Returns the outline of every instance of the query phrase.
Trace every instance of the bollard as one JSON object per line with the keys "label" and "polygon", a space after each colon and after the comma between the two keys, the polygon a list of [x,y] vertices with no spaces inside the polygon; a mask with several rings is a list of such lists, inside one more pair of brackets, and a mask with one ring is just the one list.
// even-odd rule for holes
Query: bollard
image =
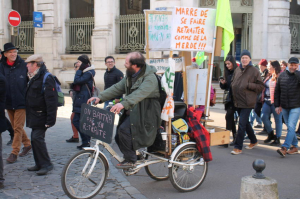
{"label": "bollard", "polygon": [[278,193],[277,182],[275,179],[272,179],[268,177],[265,177],[262,173],[266,166],[264,160],[258,159],[253,162],[253,167],[256,172],[253,176],[246,176],[242,178],[240,194],[240,199],[271,199],[269,198],[275,199],[279,199]]}

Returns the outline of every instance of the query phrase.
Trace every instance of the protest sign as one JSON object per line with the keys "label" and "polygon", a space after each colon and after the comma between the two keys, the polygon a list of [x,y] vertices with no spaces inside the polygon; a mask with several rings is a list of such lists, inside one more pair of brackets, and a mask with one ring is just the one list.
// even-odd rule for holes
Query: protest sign
{"label": "protest sign", "polygon": [[196,101],[196,105],[205,105],[206,91],[207,85],[207,81],[208,69],[190,69],[185,72],[187,72],[188,86],[188,103],[189,105],[193,105],[193,102],[195,94],[195,87],[197,78],[197,74],[199,75],[198,82],[197,92]]}
{"label": "protest sign", "polygon": [[145,51],[149,50],[150,51],[168,51],[170,50],[171,40],[171,32],[172,16],[172,12],[170,11],[156,11],[146,10],[145,12],[146,18],[145,16],[146,26],[146,42]]}
{"label": "protest sign", "polygon": [[210,53],[213,51],[213,37],[215,28],[215,24],[216,10],[214,9],[203,8],[183,7],[174,7],[172,16],[171,47],[172,50],[191,51],[204,51]]}
{"label": "protest sign", "polygon": [[80,132],[84,133],[90,136],[107,143],[110,144],[112,141],[113,134],[114,120],[114,113],[112,113],[106,110],[91,106],[86,104],[82,104],[81,106],[80,123]]}
{"label": "protest sign", "polygon": [[[162,59],[147,59],[146,61],[148,65],[150,65],[154,66],[157,70],[157,74],[161,74],[165,72],[169,67],[169,58],[165,59],[161,58]],[[182,57],[180,58],[173,58],[173,59],[175,62],[175,72],[179,72],[182,71],[184,63],[184,58]]]}

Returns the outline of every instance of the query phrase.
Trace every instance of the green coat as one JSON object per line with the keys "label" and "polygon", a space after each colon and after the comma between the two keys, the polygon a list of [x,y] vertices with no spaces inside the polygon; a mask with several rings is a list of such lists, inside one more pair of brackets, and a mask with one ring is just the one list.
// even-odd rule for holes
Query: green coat
{"label": "green coat", "polygon": [[[123,78],[121,81],[100,93],[99,97],[102,103],[103,102],[124,94],[126,94],[121,103],[124,107],[124,109],[130,111],[130,115],[131,129],[133,145],[134,150],[136,150],[143,147],[147,147],[152,145],[155,139],[157,133],[157,129],[160,127],[161,121],[160,117],[161,115],[161,109],[160,104],[158,100],[160,96],[157,78],[154,74],[156,71],[155,67],[147,65],[142,69],[141,73],[140,73],[135,84],[131,86],[131,78],[127,77]],[[126,116],[125,112],[120,118],[118,127],[122,123]]]}

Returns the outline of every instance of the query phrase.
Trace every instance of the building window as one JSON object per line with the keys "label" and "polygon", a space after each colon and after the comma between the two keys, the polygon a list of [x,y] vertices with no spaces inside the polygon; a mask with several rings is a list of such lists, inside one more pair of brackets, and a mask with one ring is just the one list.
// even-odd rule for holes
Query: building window
{"label": "building window", "polygon": [[94,0],[70,0],[70,18],[79,18],[90,17],[94,17]]}
{"label": "building window", "polygon": [[32,21],[33,19],[33,10],[34,12],[33,4],[33,0],[12,0],[12,9],[15,10],[19,12],[21,16],[21,20],[24,21]]}

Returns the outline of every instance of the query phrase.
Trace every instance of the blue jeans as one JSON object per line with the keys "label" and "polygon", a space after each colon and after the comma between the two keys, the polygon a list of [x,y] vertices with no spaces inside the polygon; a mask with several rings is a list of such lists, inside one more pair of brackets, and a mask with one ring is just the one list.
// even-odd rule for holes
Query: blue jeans
{"label": "blue jeans", "polygon": [[254,131],[249,121],[249,116],[252,109],[250,108],[239,108],[238,111],[240,118],[239,117],[238,131],[234,148],[236,148],[240,150],[242,150],[245,131],[247,132],[249,138],[251,143],[253,144],[257,142],[256,135],[255,137]]}
{"label": "blue jeans", "polygon": [[91,136],[90,138],[90,136],[80,132],[80,113],[75,113],[73,120],[73,124],[76,128],[80,135],[82,142],[82,144],[86,144],[90,143]]}
{"label": "blue jeans", "polygon": [[268,133],[271,133],[273,129],[272,128],[270,118],[270,114],[272,113],[274,117],[275,121],[276,129],[276,134],[277,138],[279,138],[281,137],[282,129],[282,113],[278,114],[276,113],[274,104],[270,104],[272,103],[269,101],[265,101],[262,108],[262,115],[261,117],[265,127]]}
{"label": "blue jeans", "polygon": [[300,108],[294,108],[292,109],[282,109],[283,116],[288,129],[287,131],[287,135],[284,143],[282,146],[287,148],[288,149],[289,149],[291,144],[292,145],[295,147],[298,147],[298,141],[295,132],[297,122],[299,118],[300,112]]}
{"label": "blue jeans", "polygon": [[249,121],[252,127],[255,119],[256,119],[257,124],[262,125],[262,121],[260,117],[258,116],[254,110],[253,108],[252,110],[249,117]]}

